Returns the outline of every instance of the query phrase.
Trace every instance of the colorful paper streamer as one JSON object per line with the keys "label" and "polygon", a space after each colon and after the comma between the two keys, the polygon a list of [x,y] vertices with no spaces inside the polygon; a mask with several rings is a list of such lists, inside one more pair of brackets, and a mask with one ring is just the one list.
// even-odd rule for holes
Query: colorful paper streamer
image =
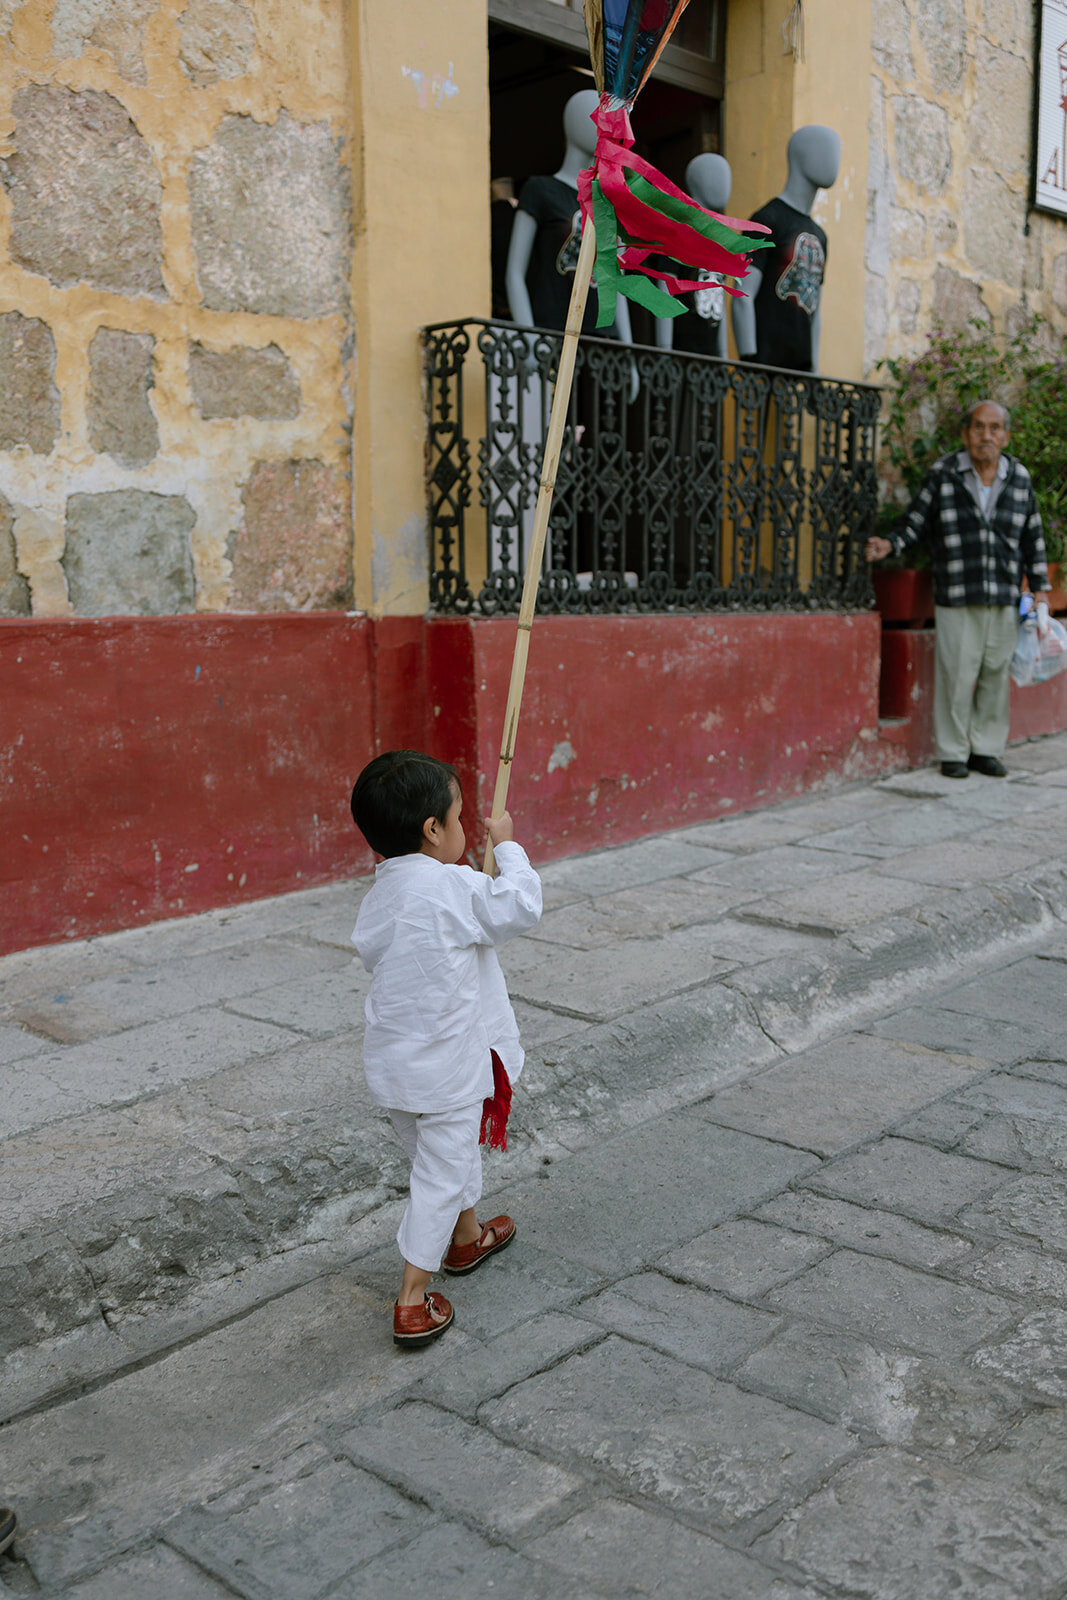
{"label": "colorful paper streamer", "polygon": [[[597,328],[608,327],[614,322],[620,293],[660,317],[674,317],[686,310],[671,296],[705,286],[706,279],[672,273],[646,264],[649,255],[667,257],[680,265],[742,280],[748,273],[751,251],[770,245],[769,230],[761,225],[719,215],[700,206],[631,148],[634,141],[627,108],[605,90],[593,119],[599,132],[592,167],[579,174],[578,192],[584,218],[595,226],[597,250],[594,277],[599,303]],[[743,292],[725,283],[727,294]]]}

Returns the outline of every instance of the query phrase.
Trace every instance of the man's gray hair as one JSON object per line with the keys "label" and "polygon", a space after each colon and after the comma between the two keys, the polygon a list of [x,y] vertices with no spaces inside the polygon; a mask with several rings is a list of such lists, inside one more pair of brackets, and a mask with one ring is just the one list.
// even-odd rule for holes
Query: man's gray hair
{"label": "man's gray hair", "polygon": [[986,405],[992,406],[1000,411],[1003,424],[1006,429],[1010,429],[1011,417],[1009,409],[999,401],[988,399],[983,399],[975,402],[967,409],[962,418],[961,429],[965,430],[970,428],[976,411]]}

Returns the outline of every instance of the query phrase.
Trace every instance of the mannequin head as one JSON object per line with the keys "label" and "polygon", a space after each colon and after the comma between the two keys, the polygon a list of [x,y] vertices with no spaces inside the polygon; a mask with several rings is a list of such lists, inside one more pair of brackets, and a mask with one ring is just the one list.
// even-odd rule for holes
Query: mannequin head
{"label": "mannequin head", "polygon": [[563,129],[567,145],[575,147],[588,157],[592,157],[596,146],[597,130],[591,119],[598,107],[600,97],[595,89],[577,91],[566,103],[563,116]]}
{"label": "mannequin head", "polygon": [[817,189],[831,187],[837,179],[841,156],[841,139],[835,131],[822,125],[805,125],[793,133],[786,148],[790,177],[796,172]]}
{"label": "mannequin head", "polygon": [[688,163],[685,174],[685,189],[699,204],[712,211],[721,212],[728,203],[732,184],[732,176],[729,164],[721,155],[706,153],[696,157]]}

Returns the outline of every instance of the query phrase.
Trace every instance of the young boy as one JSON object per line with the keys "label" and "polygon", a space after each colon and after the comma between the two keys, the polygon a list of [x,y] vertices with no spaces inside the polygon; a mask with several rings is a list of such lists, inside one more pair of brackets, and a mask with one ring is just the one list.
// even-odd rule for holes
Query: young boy
{"label": "young boy", "polygon": [[481,1194],[480,1128],[484,1101],[494,1093],[494,1057],[514,1084],[525,1059],[495,947],[538,923],[542,908],[541,885],[514,833],[508,812],[486,822],[501,875],[494,879],[459,862],[465,848],[460,785],[453,767],[424,754],[403,750],[380,755],[360,773],[350,801],[355,823],[381,860],[351,938],[372,980],[365,1008],[364,1068],[371,1097],[386,1108],[411,1162],[410,1197],[396,1238],[404,1261],[403,1283],[394,1308],[394,1342],[404,1346],[424,1346],[450,1326],[454,1314],[448,1299],[426,1290],[443,1257],[446,1272],[469,1273],[514,1238],[514,1222],[501,1215],[480,1228],[473,1210]]}

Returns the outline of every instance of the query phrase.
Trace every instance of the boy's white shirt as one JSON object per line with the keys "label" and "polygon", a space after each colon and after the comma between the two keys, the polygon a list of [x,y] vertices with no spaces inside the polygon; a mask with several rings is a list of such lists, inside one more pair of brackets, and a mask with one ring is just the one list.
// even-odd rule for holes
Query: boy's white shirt
{"label": "boy's white shirt", "polygon": [[416,1113],[448,1111],[478,1102],[494,1092],[490,1051],[496,1050],[512,1084],[520,1075],[525,1055],[495,948],[537,924],[542,910],[541,883],[520,844],[506,841],[494,848],[500,876],[494,879],[467,866],[447,865],[421,853],[391,858],[377,865],[375,882],[360,908],[352,940],[372,980],[365,1008],[364,1065],[369,1092],[380,1105]]}

